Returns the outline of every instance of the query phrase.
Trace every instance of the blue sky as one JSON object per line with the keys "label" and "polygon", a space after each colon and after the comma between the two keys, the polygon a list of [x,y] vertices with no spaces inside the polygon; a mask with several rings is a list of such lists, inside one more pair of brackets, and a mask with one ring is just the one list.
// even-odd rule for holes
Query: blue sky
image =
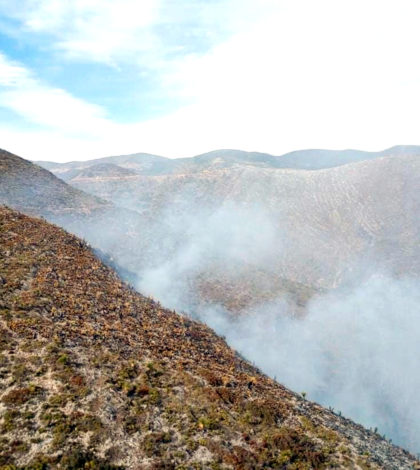
{"label": "blue sky", "polygon": [[418,59],[420,3],[415,0],[124,0],[0,0],[0,146],[27,158],[63,161],[145,151],[171,157],[189,156],[217,148],[238,148],[279,154],[292,150],[311,147],[380,149],[397,144],[419,144],[420,67]]}

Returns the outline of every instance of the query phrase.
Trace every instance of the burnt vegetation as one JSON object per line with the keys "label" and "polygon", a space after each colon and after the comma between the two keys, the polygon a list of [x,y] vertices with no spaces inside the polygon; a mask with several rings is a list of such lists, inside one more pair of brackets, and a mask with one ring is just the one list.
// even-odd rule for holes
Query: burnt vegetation
{"label": "burnt vegetation", "polygon": [[206,326],[167,310],[157,303],[136,293],[98,260],[85,242],[44,221],[30,218],[1,206],[0,220],[0,470],[61,468],[70,469],[229,469],[286,468],[291,469],[354,468],[412,468],[416,460],[406,452],[389,444],[379,436],[300,397],[265,376],[242,359]]}

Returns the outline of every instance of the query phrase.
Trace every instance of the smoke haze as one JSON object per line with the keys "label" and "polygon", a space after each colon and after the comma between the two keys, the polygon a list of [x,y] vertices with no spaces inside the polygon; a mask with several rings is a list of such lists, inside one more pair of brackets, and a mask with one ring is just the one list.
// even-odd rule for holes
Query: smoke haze
{"label": "smoke haze", "polygon": [[[172,240],[164,260],[149,268],[139,270],[138,290],[159,299],[165,306],[188,313],[213,327],[218,334],[225,336],[229,344],[263,371],[296,392],[305,392],[308,399],[318,402],[384,435],[395,443],[418,452],[420,448],[420,401],[418,391],[420,387],[419,360],[420,317],[419,313],[420,297],[418,278],[398,277],[381,270],[381,260],[354,260],[348,268],[341,287],[326,291],[319,291],[302,307],[288,294],[251,304],[234,314],[220,301],[199,302],[191,283],[201,273],[220,272],[240,289],[244,263],[256,270],[262,268],[274,274],[276,266],[275,259],[285,248],[278,230],[278,223],[260,206],[246,207],[229,204],[214,211],[187,211],[181,216],[168,209],[165,217],[166,237]],[[265,280],[255,279],[258,288],[263,289]]]}
{"label": "smoke haze", "polygon": [[239,318],[233,319],[221,308],[204,311],[201,318],[209,324],[220,334],[225,335],[230,344],[264,371],[297,392],[306,392],[309,399],[331,407],[368,427],[378,428],[378,432],[413,451],[418,451],[420,447],[420,401],[418,391],[420,386],[419,367],[419,348],[420,326],[419,315],[420,295],[417,281],[410,279],[394,279],[380,275],[372,275],[367,281],[350,289],[340,289],[313,299],[308,306],[304,318],[288,317],[289,306],[283,301],[263,305]]}
{"label": "smoke haze", "polygon": [[420,373],[420,291],[419,286],[420,264],[419,184],[418,157],[389,157],[317,171],[261,169],[244,166],[230,170],[204,170],[196,174],[155,177],[128,185],[127,179],[93,180],[107,189],[109,197],[127,198],[125,210],[75,191],[51,175],[17,157],[3,155],[4,168],[0,197],[4,203],[42,215],[86,239],[106,254],[106,262],[119,268],[120,274],[144,294],[153,296],[165,306],[198,318],[211,326],[250,361],[288,387],[373,429],[414,452],[420,451]]}

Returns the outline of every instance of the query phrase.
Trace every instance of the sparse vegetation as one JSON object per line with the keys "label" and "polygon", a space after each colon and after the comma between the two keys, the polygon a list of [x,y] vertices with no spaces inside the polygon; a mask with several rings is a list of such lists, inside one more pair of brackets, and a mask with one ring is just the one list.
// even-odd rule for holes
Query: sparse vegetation
{"label": "sparse vegetation", "polygon": [[164,309],[157,303],[138,294],[121,282],[115,274],[98,261],[83,242],[55,227],[1,207],[0,212],[0,275],[5,281],[0,284],[0,307],[5,314],[0,315],[0,470],[81,469],[104,469],[141,468],[145,461],[149,468],[245,469],[274,468],[304,469],[360,466],[406,468],[415,461],[411,456],[361,428],[288,391],[245,362],[206,326]]}

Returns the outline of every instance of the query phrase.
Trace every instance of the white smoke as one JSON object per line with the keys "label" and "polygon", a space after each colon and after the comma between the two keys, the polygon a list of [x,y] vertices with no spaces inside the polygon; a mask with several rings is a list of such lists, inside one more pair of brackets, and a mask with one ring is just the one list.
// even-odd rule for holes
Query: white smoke
{"label": "white smoke", "polygon": [[420,292],[418,280],[408,279],[393,279],[387,276],[373,275],[362,284],[348,290],[340,289],[318,297],[311,301],[304,316],[300,318],[287,316],[288,305],[283,302],[266,304],[236,320],[231,318],[221,308],[203,312],[202,318],[220,334],[224,335],[229,343],[264,371],[297,392],[306,392],[309,399],[331,407],[369,428],[378,428],[378,432],[385,435],[396,443],[415,451],[420,450]]}
{"label": "white smoke", "polygon": [[[267,278],[251,279],[256,290],[263,290],[266,279],[277,274],[278,262],[283,255],[290,258],[296,274],[306,267],[321,278],[325,271],[321,256],[309,257],[307,253],[316,249],[316,237],[313,246],[308,246],[299,239],[290,240],[284,219],[270,211],[262,204],[206,204],[184,196],[181,201],[168,204],[165,211],[159,211],[149,225],[145,217],[141,240],[113,234],[112,243],[119,240],[124,252],[116,261],[132,270],[135,264],[138,274],[137,290],[158,299],[166,306],[197,317],[208,324],[227,339],[228,343],[261,369],[296,392],[306,392],[308,398],[335,409],[344,415],[391,438],[394,442],[415,452],[420,452],[420,291],[418,278],[399,278],[393,273],[384,276],[381,257],[346,264],[346,273],[341,272],[342,287],[316,296],[305,306],[296,307],[294,298],[283,293],[276,299],[245,307],[235,316],[217,300],[201,304],[194,295],[194,279],[204,273],[215,273],[241,284],[241,275],[263,269]],[[328,245],[330,233],[322,233],[324,245]],[[110,230],[107,225],[99,234],[105,238]],[[142,262],[135,261],[136,243]],[[367,276],[366,263],[375,271]],[[290,315],[298,310],[301,315]]]}
{"label": "white smoke", "polygon": [[229,202],[216,210],[200,208],[191,204],[188,211],[174,211],[170,205],[163,218],[164,222],[159,231],[159,236],[166,241],[166,249],[161,254],[160,262],[152,261],[152,265],[141,270],[137,287],[139,291],[157,298],[166,306],[188,312],[192,311],[192,301],[189,292],[189,284],[194,276],[205,271],[210,271],[216,266],[223,265],[225,270],[231,272],[231,266],[245,265],[269,267],[272,253],[280,249],[278,241],[278,230],[267,213],[258,205],[242,207]]}
{"label": "white smoke", "polygon": [[360,260],[347,274],[346,286],[312,298],[300,316],[289,314],[297,309],[291,298],[283,296],[277,300],[254,305],[235,317],[220,304],[200,305],[191,299],[189,282],[197,273],[212,269],[213,263],[224,263],[228,270],[245,262],[254,266],[269,266],[272,253],[284,249],[279,244],[278,224],[260,206],[246,207],[229,204],[214,211],[195,208],[191,211],[173,211],[169,205],[165,221],[166,237],[172,240],[167,256],[153,266],[140,271],[139,291],[156,297],[166,306],[194,315],[215,329],[217,333],[226,337],[228,343],[263,371],[297,392],[306,392],[308,398],[336,410],[369,428],[376,429],[397,443],[413,451],[420,451],[420,292],[418,279],[397,279],[390,275],[375,273],[368,275]]}

